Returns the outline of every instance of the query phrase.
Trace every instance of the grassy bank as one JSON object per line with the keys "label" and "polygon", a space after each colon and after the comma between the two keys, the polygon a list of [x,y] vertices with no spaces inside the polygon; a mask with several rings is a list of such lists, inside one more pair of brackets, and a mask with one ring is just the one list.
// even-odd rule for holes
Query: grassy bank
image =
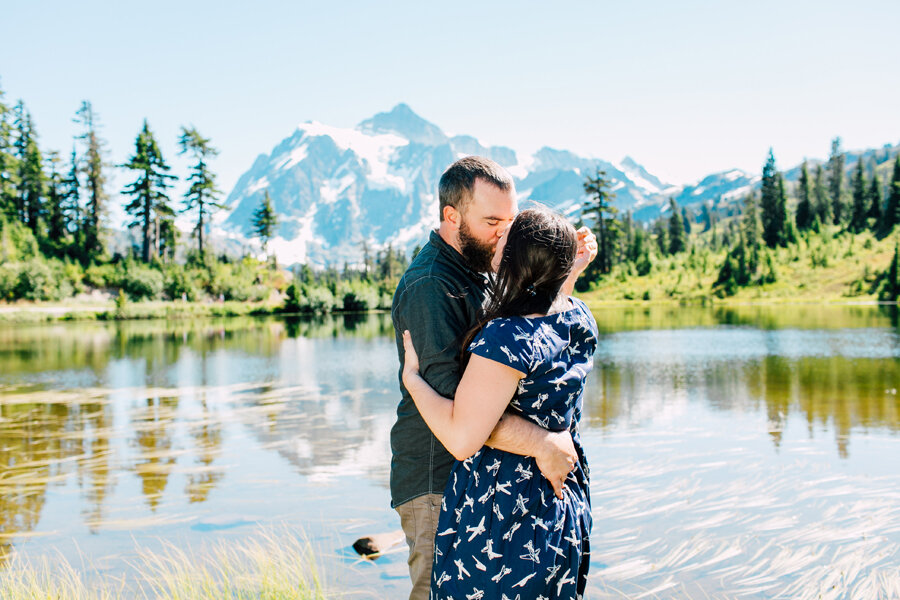
{"label": "grassy bank", "polygon": [[242,541],[221,542],[199,553],[170,546],[163,552],[140,551],[132,573],[123,577],[103,576],[88,577],[61,558],[27,561],[15,558],[0,573],[0,599],[15,600],[45,598],[57,600],[114,600],[123,599],[156,600],[196,600],[214,598],[226,598],[234,600],[318,600],[340,597],[339,593],[327,589],[317,566],[311,547],[296,536],[285,532],[274,532]]}
{"label": "grassy bank", "polygon": [[826,232],[819,234],[810,234],[788,248],[764,249],[759,261],[768,269],[771,264],[771,276],[757,283],[739,288],[734,296],[724,297],[716,294],[715,284],[726,255],[726,249],[712,250],[701,245],[676,255],[655,258],[647,275],[639,275],[631,263],[618,264],[590,290],[580,295],[590,305],[639,302],[704,304],[789,303],[872,303],[878,301],[877,289],[880,275],[889,267],[896,241],[893,237],[879,240],[869,232],[858,234]]}

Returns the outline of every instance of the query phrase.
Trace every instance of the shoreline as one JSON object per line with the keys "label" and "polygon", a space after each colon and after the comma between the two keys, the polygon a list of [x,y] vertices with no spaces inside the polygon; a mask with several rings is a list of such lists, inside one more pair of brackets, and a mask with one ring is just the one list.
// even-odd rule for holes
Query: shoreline
{"label": "shoreline", "polygon": [[[329,313],[313,313],[309,312],[291,313],[283,312],[282,305],[263,302],[186,302],[176,301],[130,302],[120,311],[113,301],[98,303],[19,302],[11,303],[0,302],[0,324],[26,324],[86,321],[171,320],[193,318],[203,318],[253,316],[313,316],[325,314],[361,314],[357,311],[336,310]],[[813,299],[808,297],[732,298],[687,298],[675,299],[636,300],[592,298],[593,293],[577,295],[592,309],[600,309],[624,307],[683,307],[687,308],[751,306],[764,307],[791,306],[898,306],[897,302],[885,302],[874,299],[827,298]],[[361,312],[365,314],[378,314],[386,312],[383,308]]]}

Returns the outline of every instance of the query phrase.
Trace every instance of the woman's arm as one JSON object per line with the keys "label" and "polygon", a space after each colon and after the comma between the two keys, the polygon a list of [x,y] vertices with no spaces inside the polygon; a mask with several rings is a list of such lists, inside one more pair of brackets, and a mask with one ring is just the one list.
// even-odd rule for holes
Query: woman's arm
{"label": "woman's arm", "polygon": [[453,401],[441,396],[418,374],[418,359],[409,332],[405,331],[403,335],[405,354],[402,379],[424,420],[434,434],[453,456],[460,460],[468,458],[483,446],[500,419],[516,391],[519,380],[526,374],[505,365],[477,355],[472,355],[464,372]]}

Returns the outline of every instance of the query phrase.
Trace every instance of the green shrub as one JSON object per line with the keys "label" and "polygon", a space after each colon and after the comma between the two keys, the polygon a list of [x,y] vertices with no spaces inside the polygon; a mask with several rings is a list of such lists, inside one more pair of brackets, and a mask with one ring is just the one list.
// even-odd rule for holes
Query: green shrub
{"label": "green shrub", "polygon": [[346,311],[355,311],[360,312],[370,310],[376,308],[379,302],[379,295],[378,291],[374,286],[362,283],[358,283],[354,282],[353,284],[341,286],[342,308]]}
{"label": "green shrub", "polygon": [[53,261],[49,263],[43,260],[35,258],[23,263],[18,273],[12,293],[13,298],[35,301],[44,300],[57,300],[72,295],[73,287],[70,281],[65,277],[63,264],[59,261]]}
{"label": "green shrub", "polygon": [[301,312],[305,300],[302,295],[302,293],[295,283],[291,283],[286,290],[286,299],[281,311],[287,313],[296,313]]}
{"label": "green shrub", "polygon": [[304,295],[306,299],[305,308],[306,311],[316,313],[325,313],[330,312],[336,308],[336,304],[335,297],[327,287],[312,287],[305,290]]}
{"label": "green shrub", "polygon": [[146,299],[150,300],[159,298],[164,289],[164,280],[161,272],[152,268],[139,265],[135,263],[131,263],[126,267],[124,275],[118,285],[123,289],[130,299],[136,301]]}
{"label": "green shrub", "polygon": [[175,264],[167,267],[164,274],[164,291],[168,298],[174,300],[178,300],[183,298],[189,301],[195,301],[199,299],[201,295],[200,290],[192,276],[192,272],[186,270],[182,265]]}
{"label": "green shrub", "polygon": [[114,287],[118,286],[118,276],[115,265],[111,264],[105,264],[99,265],[92,262],[84,272],[83,282],[87,285],[94,288],[101,288]]}
{"label": "green shrub", "polygon": [[14,291],[18,281],[19,273],[21,266],[19,263],[8,263],[0,265],[0,299],[10,300],[14,299]]}

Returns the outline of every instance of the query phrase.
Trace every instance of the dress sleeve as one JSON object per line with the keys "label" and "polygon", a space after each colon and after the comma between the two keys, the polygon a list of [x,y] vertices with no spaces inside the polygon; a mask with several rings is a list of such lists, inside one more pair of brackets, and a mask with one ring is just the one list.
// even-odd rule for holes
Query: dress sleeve
{"label": "dress sleeve", "polygon": [[493,319],[475,337],[468,348],[471,353],[494,361],[515,369],[524,375],[528,375],[530,362],[524,354],[521,340],[514,339],[516,330],[506,319]]}

